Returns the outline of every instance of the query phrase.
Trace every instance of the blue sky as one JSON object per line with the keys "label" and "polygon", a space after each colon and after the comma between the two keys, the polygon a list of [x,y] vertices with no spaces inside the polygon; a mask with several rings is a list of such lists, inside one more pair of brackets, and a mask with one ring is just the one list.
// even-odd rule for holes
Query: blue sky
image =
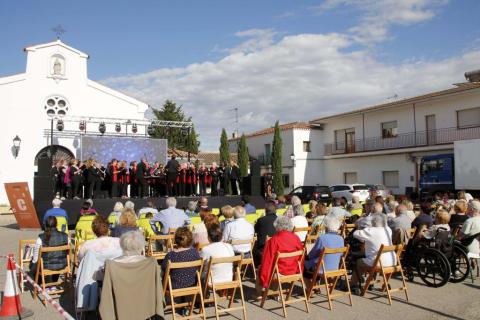
{"label": "blue sky", "polygon": [[[383,101],[394,93],[402,97],[443,88],[462,79],[464,68],[480,68],[477,54],[480,47],[480,0],[404,0],[248,1],[176,1],[0,1],[0,76],[23,72],[26,58],[21,49],[28,45],[48,42],[56,38],[51,28],[61,23],[67,32],[61,37],[66,43],[89,54],[89,77],[121,90],[155,106],[168,98],[180,102],[198,125],[204,150],[216,150],[221,129],[203,124],[213,111],[218,112],[217,122],[226,123],[227,130],[232,131],[232,115],[227,110],[235,105],[240,108],[240,131],[247,132],[269,126],[278,118],[282,121],[307,120],[319,116]],[[384,75],[394,73],[417,79],[415,72],[429,72],[437,79],[419,85],[405,79],[401,81]],[[287,111],[296,103],[302,106],[299,113],[291,114]],[[336,71],[349,78],[351,82],[337,78]],[[367,84],[356,85],[368,77]],[[285,86],[294,90],[285,94]]]}

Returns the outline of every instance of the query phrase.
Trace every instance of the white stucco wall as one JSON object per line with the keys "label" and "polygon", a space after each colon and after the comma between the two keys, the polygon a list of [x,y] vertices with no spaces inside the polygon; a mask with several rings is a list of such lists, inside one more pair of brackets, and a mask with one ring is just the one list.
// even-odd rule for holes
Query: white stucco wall
{"label": "white stucco wall", "polygon": [[[34,158],[41,149],[50,143],[49,138],[45,136],[44,129],[50,129],[50,121],[44,108],[47,98],[51,96],[60,96],[66,100],[68,108],[67,116],[105,117],[138,120],[144,119],[144,113],[147,109],[148,105],[97,83],[87,78],[87,60],[88,56],[58,41],[51,43],[27,48],[27,62],[26,73],[7,77],[0,78],[0,98],[3,117],[3,137],[0,141],[0,183],[1,187],[0,198],[0,203],[6,203],[7,199],[3,187],[4,182],[28,181],[33,195],[33,176],[36,169],[34,165]],[[61,55],[65,60],[65,75],[55,79],[52,76],[51,55]],[[54,144],[60,144],[67,148],[76,156],[79,145],[78,138],[58,138],[54,137]],[[13,139],[17,135],[22,139],[18,158],[14,158],[12,153]],[[71,123],[65,122],[65,130],[73,129],[78,130],[78,123]],[[98,130],[98,124],[87,125],[87,130]],[[107,126],[107,132],[114,132],[114,126]],[[142,133],[143,127],[139,127],[139,133]]]}

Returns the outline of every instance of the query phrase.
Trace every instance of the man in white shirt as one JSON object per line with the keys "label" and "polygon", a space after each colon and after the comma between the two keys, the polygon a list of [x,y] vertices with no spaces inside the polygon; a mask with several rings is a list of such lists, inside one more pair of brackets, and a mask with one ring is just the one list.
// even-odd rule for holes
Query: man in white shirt
{"label": "man in white shirt", "polygon": [[155,222],[160,222],[161,226],[160,234],[168,234],[170,229],[175,229],[181,227],[190,225],[191,221],[184,211],[176,208],[177,201],[174,197],[170,197],[166,199],[166,204],[168,208],[161,211],[153,216],[150,221],[153,226]]}
{"label": "man in white shirt", "polygon": [[[254,229],[253,225],[248,222],[245,218],[246,214],[245,208],[237,205],[234,209],[235,220],[227,224],[223,232],[223,242],[229,242],[233,240],[249,240],[253,239],[254,235]],[[243,253],[245,257],[249,257],[250,255],[251,244],[242,244],[238,245],[233,245],[234,250],[236,254],[241,254]]]}
{"label": "man in white shirt", "polygon": [[[365,257],[356,260],[356,271],[354,271],[351,278],[352,292],[359,295],[359,277],[369,271],[374,263],[381,245],[389,246],[392,245],[392,230],[387,226],[386,215],[376,213],[371,215],[371,227],[367,227],[362,230],[355,231],[353,235],[356,239],[364,243],[365,247]],[[381,259],[382,265],[385,267],[396,265],[396,257],[394,252],[382,253]]]}

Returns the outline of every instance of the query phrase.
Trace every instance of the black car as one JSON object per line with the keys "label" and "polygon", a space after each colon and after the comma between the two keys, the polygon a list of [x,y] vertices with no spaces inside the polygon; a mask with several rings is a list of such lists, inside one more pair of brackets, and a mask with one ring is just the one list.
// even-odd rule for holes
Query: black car
{"label": "black car", "polygon": [[302,203],[308,203],[308,201],[313,200],[320,202],[331,202],[332,200],[331,194],[330,190],[328,186],[301,186],[294,189],[288,194],[285,196],[287,201],[290,202],[292,196],[297,196],[301,199]]}

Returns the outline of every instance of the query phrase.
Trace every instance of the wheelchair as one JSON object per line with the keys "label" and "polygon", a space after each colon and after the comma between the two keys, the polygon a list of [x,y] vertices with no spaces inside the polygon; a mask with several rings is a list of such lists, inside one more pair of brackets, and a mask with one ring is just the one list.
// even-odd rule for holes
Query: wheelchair
{"label": "wheelchair", "polygon": [[405,275],[409,281],[413,281],[414,277],[414,270],[417,274],[426,285],[432,287],[441,287],[447,284],[448,282],[457,283],[464,281],[469,275],[470,271],[470,266],[466,248],[460,242],[456,241],[449,231],[440,229],[432,239],[420,239],[414,238],[408,244],[404,255],[402,264],[405,269]]}

